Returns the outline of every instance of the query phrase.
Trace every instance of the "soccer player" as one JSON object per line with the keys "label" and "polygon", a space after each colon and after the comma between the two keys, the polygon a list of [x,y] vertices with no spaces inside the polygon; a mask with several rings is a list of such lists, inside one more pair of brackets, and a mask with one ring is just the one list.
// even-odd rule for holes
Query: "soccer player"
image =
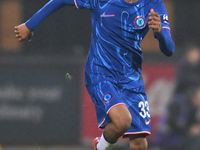
{"label": "soccer player", "polygon": [[150,28],[153,29],[154,36],[159,42],[160,49],[166,56],[170,56],[174,53],[175,45],[171,37],[170,28],[168,21],[168,15],[163,0],[50,0],[45,6],[24,23],[15,27],[16,38],[21,41],[27,38],[30,40],[36,27],[47,17],[52,13],[63,6],[68,5],[74,5],[78,8],[86,8],[91,11],[92,27],[91,45],[85,68],[85,83],[88,91],[95,105],[98,123],[98,127],[103,130],[101,137],[97,138],[93,141],[94,150],[110,150],[120,137],[126,137],[130,139],[130,150],[147,150],[147,143],[146,136],[150,134],[151,122],[148,103],[145,92],[143,82],[141,71],[141,67],[143,59],[142,52],[140,46],[142,40]]}

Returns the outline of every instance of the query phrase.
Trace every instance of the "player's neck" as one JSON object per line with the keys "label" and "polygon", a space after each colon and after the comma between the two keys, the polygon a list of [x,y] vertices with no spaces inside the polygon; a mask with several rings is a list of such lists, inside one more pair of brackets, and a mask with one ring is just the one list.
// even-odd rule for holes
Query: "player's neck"
{"label": "player's neck", "polygon": [[139,0],[125,0],[126,2],[131,3],[137,2]]}

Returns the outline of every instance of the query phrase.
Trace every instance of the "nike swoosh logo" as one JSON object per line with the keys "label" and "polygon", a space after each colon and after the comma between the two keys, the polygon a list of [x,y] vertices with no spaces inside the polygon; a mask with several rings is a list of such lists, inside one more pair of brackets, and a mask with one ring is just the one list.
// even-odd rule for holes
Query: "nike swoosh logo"
{"label": "nike swoosh logo", "polygon": [[105,12],[100,16],[103,17],[114,17],[116,15],[112,14],[106,14]]}
{"label": "nike swoosh logo", "polygon": [[145,124],[148,125],[150,124],[151,120],[147,121],[148,120],[145,120]]}

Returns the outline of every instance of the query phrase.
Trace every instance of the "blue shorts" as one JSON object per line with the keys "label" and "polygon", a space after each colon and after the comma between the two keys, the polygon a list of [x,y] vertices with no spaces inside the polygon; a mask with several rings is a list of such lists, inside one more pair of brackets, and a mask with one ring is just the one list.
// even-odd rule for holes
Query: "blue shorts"
{"label": "blue shorts", "polygon": [[114,107],[118,105],[126,105],[130,112],[132,116],[132,122],[131,126],[127,132],[123,135],[136,134],[143,134],[141,133],[152,134],[150,133],[151,127],[151,122],[148,103],[144,89],[144,86],[131,90],[120,87],[108,81],[105,81],[91,86],[87,86],[87,89],[95,105],[97,119],[98,121],[98,126],[100,129],[104,129],[107,124],[112,121],[108,115],[109,111]]}

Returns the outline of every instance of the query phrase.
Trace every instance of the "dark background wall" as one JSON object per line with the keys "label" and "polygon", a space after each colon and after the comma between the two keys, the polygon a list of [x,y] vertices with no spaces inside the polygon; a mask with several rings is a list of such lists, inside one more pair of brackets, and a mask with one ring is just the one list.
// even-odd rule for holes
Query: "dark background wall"
{"label": "dark background wall", "polygon": [[178,0],[174,1],[174,3],[175,8],[174,11],[175,32],[175,39],[176,45],[181,47],[190,42],[192,42],[198,45],[200,41],[199,35],[200,35],[199,25],[200,23],[200,16],[199,18],[200,9],[197,7],[200,5],[200,1],[196,0],[189,1],[183,0],[185,1]]}
{"label": "dark background wall", "polygon": [[[5,145],[14,144],[18,145],[23,144],[55,144],[80,143],[80,120],[81,108],[80,104],[81,90],[81,79],[79,75],[82,74],[82,69],[83,67],[80,63],[78,64],[72,60],[67,60],[62,57],[57,58],[53,57],[35,57],[26,57],[19,57],[14,59],[11,57],[7,57],[1,58],[0,65],[0,123],[0,138],[1,144]],[[73,78],[70,80],[66,78],[66,73],[70,73]],[[71,65],[69,61],[73,62]]]}

